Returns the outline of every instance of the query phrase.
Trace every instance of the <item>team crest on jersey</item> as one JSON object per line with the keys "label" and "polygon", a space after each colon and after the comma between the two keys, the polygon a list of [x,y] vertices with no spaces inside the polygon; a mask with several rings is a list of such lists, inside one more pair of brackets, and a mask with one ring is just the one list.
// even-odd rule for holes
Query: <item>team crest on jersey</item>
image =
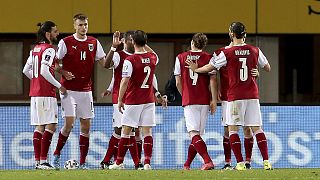
{"label": "team crest on jersey", "polygon": [[93,51],[94,49],[94,45],[92,44],[88,44],[88,47],[90,51]]}

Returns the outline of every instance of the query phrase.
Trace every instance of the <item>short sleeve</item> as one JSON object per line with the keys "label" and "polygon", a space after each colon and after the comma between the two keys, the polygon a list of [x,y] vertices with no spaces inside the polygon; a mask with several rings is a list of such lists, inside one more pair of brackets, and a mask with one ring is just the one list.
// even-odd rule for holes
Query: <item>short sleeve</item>
{"label": "short sleeve", "polygon": [[213,55],[213,56],[210,61],[209,64],[210,64],[214,67],[219,70],[219,69],[227,64],[226,56],[225,55],[223,51],[218,55]]}
{"label": "short sleeve", "polygon": [[120,63],[120,56],[118,52],[114,52],[112,60],[114,65],[113,66],[114,69],[116,69]]}
{"label": "short sleeve", "polygon": [[268,60],[267,59],[260,49],[258,47],[259,51],[258,62],[260,67],[263,68],[267,63],[268,65]]}
{"label": "short sleeve", "polygon": [[63,39],[62,38],[59,42],[58,46],[58,50],[56,54],[57,59],[62,60],[66,54],[67,52],[67,48],[65,43]]}
{"label": "short sleeve", "polygon": [[181,75],[180,62],[178,57],[177,56],[175,62],[174,75]]}
{"label": "short sleeve", "polygon": [[97,50],[95,60],[99,60],[106,56],[106,55],[99,41],[97,39]]}
{"label": "short sleeve", "polygon": [[125,60],[123,66],[122,73],[122,77],[131,77],[133,70],[132,64],[129,60]]}
{"label": "short sleeve", "polygon": [[52,48],[48,48],[42,53],[42,57],[41,64],[44,64],[50,67],[52,65],[53,61],[55,58],[55,50]]}

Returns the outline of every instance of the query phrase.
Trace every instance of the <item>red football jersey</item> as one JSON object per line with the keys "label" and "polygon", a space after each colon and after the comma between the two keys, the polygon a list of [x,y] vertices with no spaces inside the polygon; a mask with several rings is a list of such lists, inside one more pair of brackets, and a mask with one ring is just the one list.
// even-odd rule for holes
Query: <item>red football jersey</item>
{"label": "red football jersey", "polygon": [[130,55],[124,51],[119,51],[118,53],[120,57],[120,60],[118,65],[114,70],[114,82],[112,92],[112,102],[113,104],[117,104],[118,102],[119,91],[121,79],[122,79],[122,73],[123,63],[126,58]]}
{"label": "red football jersey", "polygon": [[240,46],[233,46],[229,48],[222,51],[227,61],[226,67],[228,72],[229,85],[228,96],[228,101],[231,101],[245,99],[259,99],[258,87],[256,81],[256,77],[251,75],[251,70],[258,67],[259,50],[257,47],[250,45],[245,44]]}
{"label": "red football jersey", "polygon": [[[45,54],[44,55],[45,50],[49,49],[50,47],[50,51],[55,51],[54,47],[51,45],[46,43],[42,43],[35,46],[33,50],[31,55],[32,61],[32,68],[33,72],[32,74],[32,78],[30,82],[30,89],[29,96],[36,97],[56,97],[56,87],[50,83],[40,74],[41,66],[51,65],[49,69],[51,74],[54,76],[55,58],[55,52],[49,52]],[[53,58],[53,62],[49,62],[51,58]]]}
{"label": "red football jersey", "polygon": [[201,67],[209,63],[209,62],[212,57],[213,56],[206,52],[195,52],[189,51],[180,54],[176,57],[179,61],[180,65],[180,72],[182,84],[182,106],[198,104],[199,105],[206,105],[210,104],[211,94],[210,90],[209,89],[210,81],[210,77],[208,74],[204,73],[195,73],[191,70],[190,69],[185,67],[185,66],[189,66],[184,62],[188,59],[198,63],[198,67]]}
{"label": "red football jersey", "polygon": [[[131,74],[126,93],[125,100],[125,104],[130,105],[139,104],[143,104],[155,102],[154,94],[153,81],[154,74],[156,65],[157,63],[157,58],[156,54],[148,52],[146,53],[138,54],[134,54],[126,58],[131,64],[132,66],[132,74]],[[122,76],[127,78],[126,69],[129,67],[125,66],[124,65]]]}
{"label": "red football jersey", "polygon": [[66,53],[62,60],[63,62],[63,69],[67,71],[72,72],[75,78],[71,80],[66,80],[62,75],[61,82],[62,86],[69,90],[78,91],[91,91],[92,87],[92,77],[94,68],[94,64],[97,50],[97,39],[88,35],[86,41],[79,41],[75,39],[73,35],[63,38],[63,40],[67,49]]}

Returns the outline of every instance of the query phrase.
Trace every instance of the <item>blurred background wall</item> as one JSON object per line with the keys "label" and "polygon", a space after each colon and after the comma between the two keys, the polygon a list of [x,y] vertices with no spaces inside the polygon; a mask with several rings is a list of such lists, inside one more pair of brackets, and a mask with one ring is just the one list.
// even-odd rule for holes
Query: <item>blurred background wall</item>
{"label": "blurred background wall", "polygon": [[[172,72],[176,55],[186,50],[189,45],[192,35],[197,32],[205,32],[210,40],[206,50],[211,53],[215,50],[229,44],[228,27],[233,21],[242,21],[246,26],[248,34],[247,43],[258,46],[264,53],[272,66],[272,71],[268,73],[260,72],[259,83],[261,102],[268,103],[318,103],[320,99],[320,49],[320,1],[314,0],[229,0],[135,0],[61,0],[51,1],[29,0],[27,1],[1,1],[0,14],[2,21],[0,28],[0,83],[0,102],[28,102],[29,81],[22,73],[22,69],[35,40],[36,24],[47,20],[54,21],[58,26],[62,38],[74,32],[72,18],[74,14],[85,13],[89,18],[89,34],[99,39],[107,53],[110,49],[112,38],[112,33],[117,30],[124,32],[128,30],[140,29],[147,32],[150,46],[156,51],[160,58],[160,63],[156,71],[160,90],[164,93],[166,84]],[[112,76],[112,72],[97,65],[94,74],[94,90],[95,102],[110,103],[111,97],[101,98],[100,94],[106,89]]]}

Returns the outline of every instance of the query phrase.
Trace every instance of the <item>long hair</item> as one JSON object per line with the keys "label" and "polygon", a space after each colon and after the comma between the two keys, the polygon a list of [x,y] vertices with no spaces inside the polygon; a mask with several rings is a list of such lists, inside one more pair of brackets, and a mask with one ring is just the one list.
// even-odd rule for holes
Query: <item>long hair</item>
{"label": "long hair", "polygon": [[48,43],[49,45],[50,41],[50,40],[46,38],[46,32],[51,32],[52,28],[56,26],[56,24],[54,22],[50,21],[46,21],[43,23],[38,23],[37,26],[39,26],[39,29],[37,33],[37,37],[36,44],[38,44],[42,42]]}

